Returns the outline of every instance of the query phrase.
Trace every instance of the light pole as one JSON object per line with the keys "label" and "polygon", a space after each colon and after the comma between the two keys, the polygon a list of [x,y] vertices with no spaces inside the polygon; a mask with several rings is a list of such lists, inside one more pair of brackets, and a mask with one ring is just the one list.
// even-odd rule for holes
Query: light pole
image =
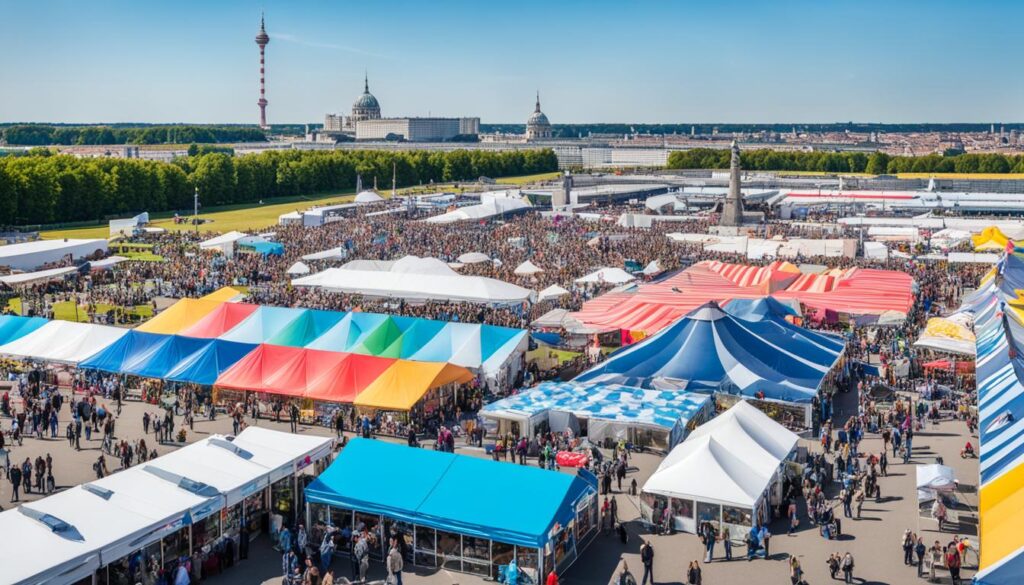
{"label": "light pole", "polygon": [[199,230],[198,210],[199,204],[199,193],[198,186],[194,186],[194,211],[193,222],[195,226],[196,233],[198,234]]}

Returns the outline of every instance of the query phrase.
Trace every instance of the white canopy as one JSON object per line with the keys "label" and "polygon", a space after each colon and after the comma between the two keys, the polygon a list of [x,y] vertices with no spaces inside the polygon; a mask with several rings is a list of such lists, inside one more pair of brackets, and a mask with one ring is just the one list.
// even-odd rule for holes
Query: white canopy
{"label": "white canopy", "polygon": [[744,507],[754,507],[771,484],[780,465],[792,452],[799,440],[797,436],[745,401],[741,401],[722,414],[694,430],[687,439],[673,449],[643,487],[643,491],[676,498],[697,500]]}
{"label": "white canopy", "polygon": [[889,254],[889,250],[885,243],[879,242],[866,241],[863,245],[864,253],[864,258],[887,259]]}
{"label": "white canopy", "polygon": [[347,258],[347,251],[341,247],[337,247],[326,250],[302,256],[302,260],[308,261],[323,260],[341,260]]}
{"label": "white canopy", "polygon": [[565,295],[570,294],[570,291],[558,285],[552,285],[539,292],[538,301],[542,301],[559,297]]}
{"label": "white canopy", "polygon": [[200,243],[199,245],[201,249],[219,248],[225,245],[232,244],[242,239],[250,236],[244,233],[236,231],[230,231],[230,232],[211,238]]}
{"label": "white canopy", "polygon": [[457,258],[457,262],[464,264],[470,264],[488,262],[492,259],[486,254],[479,252],[469,252],[461,255]]}
{"label": "white canopy", "polygon": [[20,270],[33,270],[45,264],[56,262],[70,255],[74,260],[91,255],[99,251],[106,252],[108,248],[108,242],[104,239],[59,239],[55,240],[40,240],[0,246],[0,266],[8,266],[13,269]]}
{"label": "white canopy", "polygon": [[918,465],[916,469],[916,473],[918,496],[919,501],[929,501],[935,499],[935,494],[939,492],[950,492],[955,491],[957,487],[957,483],[953,469],[947,466],[939,464],[932,464],[930,465]]}
{"label": "white canopy", "polygon": [[256,426],[249,426],[236,436],[232,444],[252,454],[252,461],[270,469],[270,482],[272,483],[297,471],[312,462],[330,454],[332,443],[330,439],[318,436],[288,434]]}
{"label": "white canopy", "polygon": [[506,197],[496,197],[486,202],[457,209],[440,215],[427,218],[423,221],[430,223],[451,223],[461,221],[486,219],[506,213],[531,208],[530,204],[522,199]]}
{"label": "white canopy", "polygon": [[103,259],[89,262],[89,266],[91,270],[97,270],[106,269],[120,263],[128,260],[128,258],[122,256],[114,255]]}
{"label": "white canopy", "polygon": [[357,203],[367,204],[379,202],[385,200],[379,194],[371,190],[366,190],[357,194],[353,200]]}
{"label": "white canopy", "polygon": [[[329,291],[359,294],[372,297],[399,298],[419,301],[436,300],[493,304],[515,304],[529,300],[535,294],[530,290],[492,278],[460,275],[438,259],[408,256],[394,262],[355,261],[338,268],[333,268],[291,281],[293,285],[319,287]],[[408,274],[416,274],[417,278],[410,278]]]}
{"label": "white canopy", "polygon": [[15,357],[36,359],[50,362],[76,364],[101,351],[127,333],[128,329],[93,324],[54,320],[48,323],[21,338],[0,346],[0,354]]}
{"label": "white canopy", "polygon": [[579,278],[574,281],[578,283],[592,283],[615,284],[621,284],[635,280],[635,277],[620,268],[614,267],[605,267]]}
{"label": "white canopy", "polygon": [[286,274],[291,275],[303,275],[308,274],[310,270],[309,266],[299,260],[293,264],[287,269]]}
{"label": "white canopy", "polygon": [[15,536],[7,539],[0,551],[0,582],[22,584],[61,585],[89,578],[100,566],[99,550],[92,547],[71,530],[55,530],[39,519],[27,515],[17,508],[0,513],[0,533]]}
{"label": "white canopy", "polygon": [[514,269],[514,274],[526,276],[531,276],[544,271],[541,268],[532,263],[530,260],[526,260]]}
{"label": "white canopy", "polygon": [[48,280],[59,278],[77,271],[77,267],[71,266],[24,273],[13,274],[4,276],[0,276],[0,282],[12,287],[22,285],[26,285]]}
{"label": "white canopy", "polygon": [[642,272],[644,275],[649,276],[655,275],[663,272],[663,268],[661,266],[659,261],[656,259],[648,263],[645,267]]}

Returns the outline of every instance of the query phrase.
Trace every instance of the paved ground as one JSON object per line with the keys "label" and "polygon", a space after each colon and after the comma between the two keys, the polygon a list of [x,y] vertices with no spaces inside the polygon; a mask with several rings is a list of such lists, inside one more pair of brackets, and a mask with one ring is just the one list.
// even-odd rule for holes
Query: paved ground
{"label": "paved ground", "polygon": [[[808,584],[830,583],[825,560],[828,553],[851,551],[856,559],[856,583],[865,584],[917,583],[913,568],[903,566],[899,539],[906,527],[922,534],[928,543],[936,539],[946,543],[953,533],[939,533],[932,521],[916,517],[915,463],[931,463],[940,455],[963,482],[961,497],[973,511],[977,506],[976,484],[978,475],[977,460],[962,460],[957,454],[967,438],[965,424],[948,420],[916,436],[913,464],[891,463],[889,476],[881,479],[882,502],[865,502],[862,519],[843,522],[844,537],[836,541],[823,540],[815,529],[805,522],[796,536],[786,536],[784,525],[774,526],[770,560],[724,562],[720,546],[714,563],[703,566],[704,583],[788,583],[788,556],[797,554],[804,567]],[[624,547],[615,536],[600,536],[568,571],[562,582],[572,584],[608,584],[622,558],[635,570],[641,567],[638,553],[641,537],[650,538],[656,551],[655,574],[660,584],[684,584],[686,565],[692,560],[704,558],[696,536],[683,534],[647,537],[637,519],[639,515],[636,505],[627,495],[618,495],[620,516],[628,520],[631,537]],[[100,440],[95,436],[79,453],[72,450],[65,439],[25,439],[24,445],[12,447],[11,463],[41,454],[52,454],[57,485],[65,487],[93,479],[92,464],[99,455]],[[280,557],[263,542],[256,542],[250,554],[250,559],[223,575],[207,580],[212,585],[279,584]],[[125,405],[117,424],[118,436],[133,439],[142,436],[142,413],[156,408],[131,401]],[[484,582],[476,577],[441,570],[406,575],[405,583],[428,585],[471,584]],[[216,421],[197,421],[195,432],[188,435],[189,443],[214,433],[230,433],[231,427],[229,419],[220,416]],[[641,486],[660,461],[655,455],[639,455],[634,458],[636,480]],[[514,491],[496,493],[496,500],[507,506],[529,505],[515,501]],[[878,453],[882,439],[871,435],[862,443],[862,450]],[[10,483],[0,481],[0,504],[9,508]],[[970,517],[963,522],[958,533],[976,535],[976,521]],[[340,557],[334,565],[339,574],[347,574],[348,558]],[[304,427],[299,432],[327,435],[327,429]],[[261,421],[261,425],[287,430],[287,425]],[[176,447],[162,444],[156,448],[161,455]],[[381,574],[379,565],[372,568],[370,576]],[[59,428],[67,425],[67,408]],[[10,420],[2,421],[3,429],[9,429]],[[108,458],[108,465],[113,470],[117,463]],[[465,450],[470,454],[483,455],[477,450]],[[400,475],[388,481],[401,481]],[[28,500],[38,497],[29,493]]]}

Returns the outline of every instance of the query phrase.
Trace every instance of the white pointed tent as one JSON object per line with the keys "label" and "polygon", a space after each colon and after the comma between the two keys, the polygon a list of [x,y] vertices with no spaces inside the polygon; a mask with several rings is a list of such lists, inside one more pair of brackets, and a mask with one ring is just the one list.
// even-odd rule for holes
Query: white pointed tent
{"label": "white pointed tent", "polygon": [[552,285],[539,292],[538,296],[538,301],[542,301],[557,298],[561,296],[570,294],[570,291],[558,285]]}
{"label": "white pointed tent", "polygon": [[309,266],[299,260],[293,264],[287,269],[286,274],[291,275],[303,275],[308,274],[310,270]]}
{"label": "white pointed tent", "polygon": [[694,532],[700,522],[706,520],[730,526],[734,534],[742,534],[768,514],[767,506],[772,490],[779,488],[782,466],[794,451],[798,441],[796,435],[745,401],[741,401],[724,413],[694,430],[687,439],[673,449],[643,486],[644,499],[642,512],[648,517],[656,515],[650,502],[671,500],[674,509],[683,513],[674,517],[674,523],[679,530]]}
{"label": "white pointed tent", "polygon": [[544,271],[529,260],[526,260],[514,269],[514,274],[524,276],[531,276]]}
{"label": "white pointed tent", "polygon": [[357,194],[354,199],[354,203],[366,204],[384,201],[384,198],[374,191],[370,190],[366,190]]}
{"label": "white pointed tent", "polygon": [[470,264],[488,262],[492,259],[487,255],[480,252],[469,252],[461,255],[457,258],[457,262],[463,264]]}

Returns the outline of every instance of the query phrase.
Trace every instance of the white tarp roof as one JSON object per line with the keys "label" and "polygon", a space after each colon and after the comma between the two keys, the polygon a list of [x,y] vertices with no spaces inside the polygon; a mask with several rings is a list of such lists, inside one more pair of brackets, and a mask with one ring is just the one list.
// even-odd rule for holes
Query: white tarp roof
{"label": "white tarp roof", "polygon": [[0,355],[41,360],[50,362],[76,364],[101,351],[127,333],[127,329],[94,324],[55,320],[20,338],[0,346]]}
{"label": "white tarp roof", "polygon": [[470,252],[459,255],[456,262],[463,264],[470,264],[488,262],[492,259],[486,254],[479,252]]}
{"label": "white tarp roof", "polygon": [[56,240],[41,240],[0,246],[0,266],[7,266],[17,270],[33,270],[45,264],[57,262],[71,254],[73,260],[94,254],[97,250],[106,252],[108,248],[108,242],[104,239],[58,239]]}
{"label": "white tarp roof", "polygon": [[538,301],[542,301],[570,294],[570,291],[558,285],[551,285],[538,293]]}
{"label": "white tarp roof", "polygon": [[333,441],[326,437],[285,433],[251,425],[238,434],[232,442],[236,446],[252,454],[253,461],[271,470],[270,479],[271,483],[290,474],[316,460],[329,455]]}
{"label": "white tarp roof", "polygon": [[43,522],[25,515],[15,507],[0,514],[0,534],[11,535],[0,549],[0,582],[21,585],[62,585],[90,577],[100,566],[99,551],[77,536],[74,532],[55,532]]}
{"label": "white tarp roof", "polygon": [[321,260],[338,260],[345,259],[348,255],[347,251],[341,247],[338,247],[302,256],[302,260],[308,261]]}
{"label": "white tarp roof", "polygon": [[644,275],[649,276],[655,275],[660,273],[664,270],[661,266],[659,260],[655,259],[648,263],[645,267],[642,272]]}
{"label": "white tarp roof", "polygon": [[443,214],[422,220],[429,223],[450,223],[460,221],[485,219],[509,212],[530,208],[530,204],[522,199],[506,197],[495,197],[480,204],[463,207]]}
{"label": "white tarp roof", "polygon": [[151,461],[145,465],[212,486],[225,495],[225,506],[231,506],[241,501],[247,496],[269,485],[269,470],[262,466],[208,440],[204,440],[187,446]]}
{"label": "white tarp roof", "polygon": [[798,442],[796,435],[745,401],[741,401],[725,412],[694,430],[686,440],[673,449],[644,486],[643,491],[679,498],[695,498],[701,500],[749,507],[755,505],[771,481],[777,469],[793,450]]}
{"label": "white tarp roof", "polygon": [[[460,275],[438,259],[408,256],[394,262],[355,261],[338,268],[331,268],[315,274],[293,280],[292,285],[318,287],[329,291],[359,294],[372,297],[399,298],[414,300],[437,300],[494,304],[512,304],[529,300],[535,294],[531,290],[492,278]],[[418,278],[409,278],[408,274],[416,274]]]}
{"label": "white tarp roof", "polygon": [[947,466],[939,464],[931,464],[929,465],[917,465],[916,470],[916,475],[918,498],[920,502],[935,500],[935,494],[939,492],[954,492],[957,487],[954,470]]}
{"label": "white tarp roof", "polygon": [[542,272],[544,270],[537,266],[529,260],[526,260],[515,268],[513,272],[517,275],[530,276]]}
{"label": "white tarp roof", "polygon": [[28,284],[52,279],[76,272],[77,268],[73,266],[49,269],[33,272],[22,273],[0,276],[0,282],[10,286],[14,286]]}
{"label": "white tarp roof", "polygon": [[616,267],[604,267],[584,276],[576,279],[575,282],[580,283],[594,283],[621,284],[635,280],[635,277],[624,270]]}
{"label": "white tarp roof", "polygon": [[299,260],[293,264],[287,269],[286,274],[291,275],[303,275],[308,274],[310,270],[309,266]]}
{"label": "white tarp roof", "polygon": [[986,253],[952,252],[948,254],[948,262],[953,263],[972,263],[995,264],[998,262],[1001,256],[1000,254]]}
{"label": "white tarp roof", "polygon": [[236,231],[229,232],[204,241],[199,244],[200,249],[209,250],[217,249],[223,253],[230,256],[234,251],[235,244],[239,243],[243,240],[255,237],[244,233]]}
{"label": "white tarp roof", "polygon": [[100,260],[88,262],[91,270],[105,269],[128,260],[128,258],[121,256],[115,255]]}

